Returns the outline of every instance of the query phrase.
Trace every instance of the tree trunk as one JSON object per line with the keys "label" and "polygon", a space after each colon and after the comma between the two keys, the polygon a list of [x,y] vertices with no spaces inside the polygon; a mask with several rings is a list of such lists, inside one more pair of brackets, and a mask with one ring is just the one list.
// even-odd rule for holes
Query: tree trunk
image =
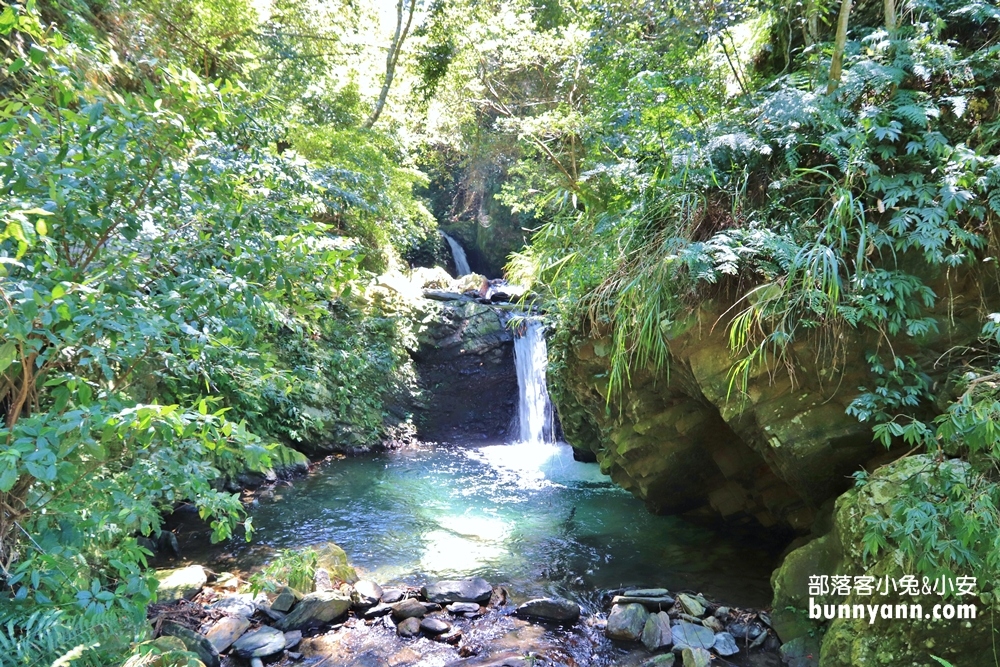
{"label": "tree trunk", "polygon": [[398,0],[396,8],[397,12],[397,21],[394,35],[387,54],[385,79],[378,99],[372,113],[363,125],[364,129],[370,129],[377,121],[384,108],[391,86],[402,47],[412,23],[417,0],[409,0],[409,7],[407,13],[405,25],[404,24],[404,0]]}
{"label": "tree trunk", "polygon": [[897,18],[896,13],[895,0],[884,0],[884,17],[886,30],[891,33],[897,28]]}
{"label": "tree trunk", "polygon": [[844,51],[845,51],[849,16],[852,5],[852,0],[842,0],[836,31],[835,46],[830,69],[827,93],[832,94],[837,88],[840,82],[842,71]]}

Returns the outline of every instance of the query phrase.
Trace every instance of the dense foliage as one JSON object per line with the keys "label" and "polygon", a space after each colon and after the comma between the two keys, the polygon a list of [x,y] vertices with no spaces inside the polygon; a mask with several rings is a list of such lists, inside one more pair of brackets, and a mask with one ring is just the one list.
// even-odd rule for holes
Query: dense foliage
{"label": "dense foliage", "polygon": [[[411,191],[422,177],[406,165],[398,138],[392,131],[362,130],[353,114],[363,103],[351,87],[305,92],[317,83],[305,69],[292,78],[277,65],[294,58],[282,36],[306,26],[315,7],[279,5],[264,27],[251,4],[236,2],[8,5],[0,13],[0,91],[0,296],[2,300],[0,470],[0,650],[19,664],[117,664],[145,632],[145,607],[155,596],[155,582],[145,568],[150,554],[136,538],[159,533],[164,514],[187,502],[213,527],[213,539],[227,539],[240,524],[248,539],[253,531],[237,495],[223,491],[223,480],[281,463],[279,443],[303,448],[325,438],[350,446],[377,444],[391,424],[384,400],[409,388],[403,334],[395,322],[363,296],[369,268],[384,268],[426,237],[433,222]],[[333,41],[344,26],[328,20],[324,25]]]}

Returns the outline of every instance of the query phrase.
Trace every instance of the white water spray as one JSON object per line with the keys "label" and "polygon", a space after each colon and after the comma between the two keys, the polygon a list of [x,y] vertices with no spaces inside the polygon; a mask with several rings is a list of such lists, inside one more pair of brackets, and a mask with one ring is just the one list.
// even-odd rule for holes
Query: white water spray
{"label": "white water spray", "polygon": [[442,235],[449,245],[452,253],[456,268],[456,278],[472,273],[464,249],[456,239],[441,231]]}
{"label": "white water spray", "polygon": [[519,438],[520,442],[541,443],[551,443],[555,440],[553,412],[546,385],[547,349],[541,322],[529,319],[525,322],[523,333],[515,338],[514,344],[515,360],[519,392]]}

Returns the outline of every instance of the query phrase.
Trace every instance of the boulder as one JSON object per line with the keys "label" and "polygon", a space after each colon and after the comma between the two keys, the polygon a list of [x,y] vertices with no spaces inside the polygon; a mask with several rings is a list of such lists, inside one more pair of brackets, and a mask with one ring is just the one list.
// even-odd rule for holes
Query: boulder
{"label": "boulder", "polygon": [[614,605],[608,618],[605,633],[608,638],[623,641],[639,641],[641,637],[649,616],[645,607],[639,604]]}
{"label": "boulder", "polygon": [[157,593],[157,603],[170,603],[194,597],[207,583],[207,573],[201,565],[192,565],[187,567],[169,570],[156,571],[156,576],[158,580]]}
{"label": "boulder", "polygon": [[278,628],[285,631],[306,629],[322,625],[342,616],[350,609],[351,603],[350,598],[336,591],[313,592],[303,597],[287,616],[277,623]]}
{"label": "boulder", "polygon": [[421,622],[420,618],[414,617],[409,617],[401,620],[396,627],[397,635],[404,637],[414,637],[420,633],[421,626]]}
{"label": "boulder", "polygon": [[261,626],[261,627],[245,634],[232,645],[232,652],[245,659],[267,657],[283,651],[285,647],[285,637],[283,632],[270,626]]}
{"label": "boulder", "polygon": [[575,623],[579,618],[581,614],[580,606],[576,603],[562,598],[539,598],[525,602],[516,609],[517,616],[559,623]]}
{"label": "boulder", "polygon": [[208,606],[211,609],[221,611],[230,616],[249,618],[256,612],[256,606],[251,595],[247,594],[235,594],[223,597],[215,601]]}
{"label": "boulder", "polygon": [[445,580],[426,585],[421,590],[421,595],[430,602],[442,604],[448,604],[456,602],[474,602],[483,604],[488,603],[492,594],[492,587],[485,579],[475,577],[470,579],[456,580]]}
{"label": "boulder", "polygon": [[336,584],[343,583],[353,584],[359,581],[359,577],[353,567],[349,564],[346,552],[334,542],[329,542],[311,548],[317,553],[317,567],[326,570],[332,582]]}
{"label": "boulder", "polygon": [[394,620],[399,621],[408,618],[421,618],[428,612],[423,603],[413,598],[408,598],[391,605],[391,612]]}
{"label": "boulder", "polygon": [[715,640],[715,633],[703,626],[699,624],[690,623],[685,621],[679,621],[672,628],[672,633],[674,645],[677,650],[682,650],[687,647],[698,649],[710,649],[714,646]]}
{"label": "boulder", "polygon": [[206,636],[215,648],[217,652],[223,652],[227,649],[248,630],[250,626],[249,618],[239,617],[227,616],[220,619],[207,632]]}
{"label": "boulder", "polygon": [[709,667],[712,661],[712,657],[708,650],[700,648],[684,648],[682,651],[682,663],[683,667]]}
{"label": "boulder", "polygon": [[673,642],[670,617],[667,613],[662,611],[656,613],[650,614],[643,628],[641,635],[641,640],[648,650],[654,652],[662,648],[670,646]]}
{"label": "boulder", "polygon": [[378,604],[383,594],[382,588],[376,583],[370,581],[362,580],[355,583],[352,600],[357,608],[366,608]]}
{"label": "boulder", "polygon": [[436,618],[425,618],[420,621],[419,628],[422,631],[429,635],[439,635],[444,633],[451,629],[451,625],[443,620]]}
{"label": "boulder", "polygon": [[173,621],[164,621],[160,628],[163,635],[172,636],[181,640],[188,651],[196,654],[207,667],[220,667],[219,653],[210,640],[203,635]]}

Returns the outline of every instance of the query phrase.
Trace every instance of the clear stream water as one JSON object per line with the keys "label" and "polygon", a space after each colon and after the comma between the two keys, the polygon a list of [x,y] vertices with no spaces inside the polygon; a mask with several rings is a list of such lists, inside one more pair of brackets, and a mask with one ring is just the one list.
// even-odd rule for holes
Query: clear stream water
{"label": "clear stream water", "polygon": [[333,541],[344,548],[361,575],[379,582],[417,584],[435,579],[477,576],[507,587],[515,601],[552,593],[579,601],[589,612],[599,611],[602,592],[624,586],[662,586],[672,590],[691,589],[736,606],[766,606],[771,595],[768,580],[776,561],[774,552],[676,518],[650,515],[640,501],[614,485],[594,464],[575,461],[568,444],[551,442],[551,411],[545,386],[545,348],[539,325],[530,321],[516,348],[521,393],[522,441],[514,443],[461,443],[426,444],[393,452],[329,461],[306,478],[277,488],[272,498],[262,498],[249,510],[256,530],[252,544],[238,539],[199,554],[189,549],[185,558],[208,563],[224,549],[241,569],[260,565],[276,550]]}

